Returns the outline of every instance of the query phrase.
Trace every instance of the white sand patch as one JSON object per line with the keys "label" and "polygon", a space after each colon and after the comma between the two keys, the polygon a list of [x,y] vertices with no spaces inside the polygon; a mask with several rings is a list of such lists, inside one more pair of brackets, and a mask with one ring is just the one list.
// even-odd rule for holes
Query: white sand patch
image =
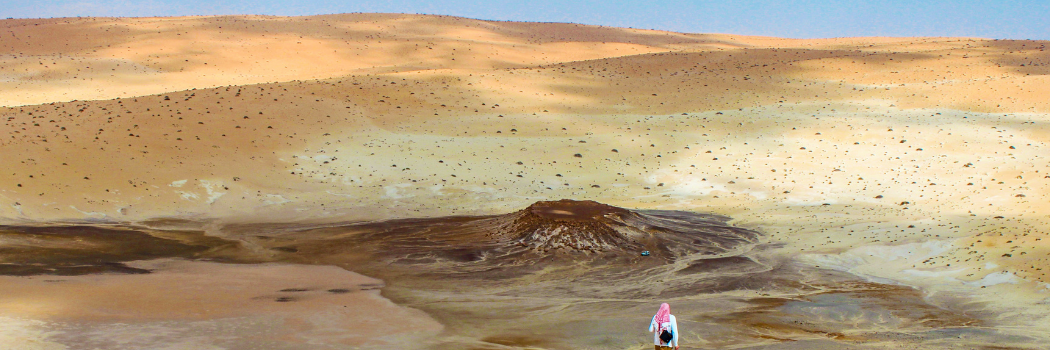
{"label": "white sand patch", "polygon": [[1003,271],[989,274],[977,281],[969,282],[964,283],[970,286],[984,287],[1002,284],[1016,284],[1020,282],[1020,280],[1015,274]]}
{"label": "white sand patch", "polygon": [[268,205],[274,205],[286,203],[292,201],[279,194],[266,194],[262,196],[264,197],[263,202]]}
{"label": "white sand patch", "polygon": [[173,181],[171,184],[168,185],[171,187],[180,188],[184,186],[187,182],[189,180],[184,179],[182,180]]}
{"label": "white sand patch", "polygon": [[412,184],[402,183],[403,184],[392,185],[383,187],[385,192],[384,198],[391,199],[401,199],[415,197],[415,195],[406,193],[402,190],[412,186]]}
{"label": "white sand patch", "polygon": [[66,346],[52,341],[50,337],[61,332],[51,331],[47,330],[47,322],[35,320],[4,316],[0,316],[0,345],[7,349],[42,350],[59,350],[70,349]]}
{"label": "white sand patch", "polygon": [[326,193],[337,196],[343,197],[347,197],[352,198],[356,196],[352,194],[339,193],[337,193],[330,191],[326,191]]}
{"label": "white sand patch", "polygon": [[223,188],[223,185],[220,183],[214,183],[210,181],[204,180],[199,180],[201,188],[204,188],[207,194],[207,203],[210,204],[214,203],[216,200],[226,194],[226,192],[220,192],[217,190]]}
{"label": "white sand patch", "polygon": [[79,209],[74,206],[70,205],[69,207],[74,210],[88,217],[100,218],[104,218],[108,216],[104,213],[100,212],[84,211]]}
{"label": "white sand patch", "polygon": [[965,295],[969,300],[990,302],[1002,321],[1034,328],[1050,325],[1050,319],[1045,308],[1036,306],[1042,298],[1033,297],[1041,290],[1042,283],[1026,281],[1007,271],[996,271],[982,270],[972,265],[931,267],[924,264],[927,259],[939,257],[955,248],[952,241],[941,240],[886,246],[873,245],[856,248],[837,254],[807,254],[800,256],[801,260],[823,268],[829,268],[849,272],[877,283],[900,284],[921,288],[932,298],[942,295],[955,296]]}
{"label": "white sand patch", "polygon": [[[668,194],[684,196],[706,196],[715,192],[729,192],[725,184],[716,183],[713,181],[705,181],[701,179],[687,179],[683,181],[672,181],[666,192]],[[662,182],[666,185],[666,181],[672,180],[652,175],[646,182],[651,185],[657,185]]]}
{"label": "white sand patch", "polygon": [[[712,195],[716,195],[720,193],[732,195],[739,194],[749,195],[752,199],[759,200],[763,200],[769,197],[768,192],[748,187],[746,184],[731,184],[724,180],[705,180],[701,178],[680,178],[678,179],[666,177],[662,178],[653,177],[646,183],[658,185],[662,182],[667,189],[661,193],[674,196],[697,197]],[[613,187],[623,187],[628,185],[616,186]]]}
{"label": "white sand patch", "polygon": [[838,254],[808,254],[801,256],[802,260],[810,262],[823,268],[829,268],[852,273],[857,275],[882,281],[889,280],[904,282],[909,284],[922,282],[921,280],[933,277],[941,277],[956,281],[952,276],[962,271],[955,269],[926,270],[918,267],[924,260],[941,255],[951,250],[953,246],[951,242],[944,240],[938,241],[932,240],[920,243],[912,243],[897,245],[872,245],[855,248]]}

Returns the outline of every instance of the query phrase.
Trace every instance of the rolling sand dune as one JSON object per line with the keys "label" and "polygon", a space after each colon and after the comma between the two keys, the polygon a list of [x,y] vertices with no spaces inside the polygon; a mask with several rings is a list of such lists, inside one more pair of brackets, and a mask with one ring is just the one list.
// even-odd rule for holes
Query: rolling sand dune
{"label": "rolling sand dune", "polygon": [[[591,334],[604,325],[627,332],[642,328],[658,297],[690,305],[689,347],[816,348],[1006,346],[1035,349],[1049,338],[1050,278],[1050,60],[1046,42],[950,38],[854,38],[803,40],[712,34],[688,34],[568,24],[496,22],[451,17],[384,14],[351,14],[307,17],[92,18],[0,21],[0,224],[0,269],[6,276],[3,288],[47,296],[33,303],[47,306],[63,294],[38,281],[41,273],[132,285],[168,273],[132,274],[160,258],[202,270],[241,269],[220,263],[332,264],[386,281],[384,297],[427,314],[418,316],[422,338],[446,328],[434,348],[641,348],[645,336]],[[415,259],[412,243],[388,256],[371,256],[368,238],[450,215],[449,223],[517,212],[537,202],[564,198],[598,201],[619,208],[704,212],[731,217],[730,225],[758,232],[753,250],[704,265],[636,266],[654,274],[633,282],[672,281],[670,289],[699,285],[700,294],[670,293],[586,280],[554,260],[540,273],[514,275],[511,282],[467,291],[438,277],[458,271],[441,263],[410,271],[377,268],[372,259]],[[127,248],[105,231],[48,228],[55,224],[123,227],[136,247],[160,244],[168,254]],[[753,279],[717,289],[695,277],[719,266]],[[29,297],[12,296],[1,315],[39,330],[42,315],[18,309]],[[598,246],[623,247],[632,254],[642,246],[584,235],[567,238]],[[82,252],[59,259],[25,260],[47,247]],[[498,319],[500,312],[531,320],[513,327],[515,317],[483,326],[457,319]],[[573,329],[586,334],[576,341],[547,342]],[[698,259],[697,253],[673,254],[650,248],[660,258]],[[547,282],[543,279],[578,281],[576,289]],[[616,325],[639,314],[641,326]],[[494,312],[483,315],[469,314],[480,304]],[[635,293],[633,298],[613,298],[613,290]],[[579,232],[606,232],[586,224]],[[532,298],[550,293],[552,302]],[[300,316],[316,310],[304,304]]]}
{"label": "rolling sand dune", "polygon": [[542,24],[482,21],[462,18],[392,14],[359,14],[305,17],[229,16],[178,18],[154,18],[5,20],[5,39],[0,49],[5,65],[2,105],[36,104],[57,101],[107,99],[200,88],[383,73],[454,68],[481,69],[517,68],[585,59],[595,59],[689,48],[748,47],[749,38],[721,35],[697,35],[566,24]]}

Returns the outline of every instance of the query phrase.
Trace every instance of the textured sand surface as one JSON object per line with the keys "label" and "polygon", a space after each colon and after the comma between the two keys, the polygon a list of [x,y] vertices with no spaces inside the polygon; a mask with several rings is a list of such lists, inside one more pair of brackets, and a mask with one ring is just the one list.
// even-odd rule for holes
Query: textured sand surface
{"label": "textured sand surface", "polygon": [[[777,256],[866,278],[918,287],[931,296],[951,294],[952,303],[984,306],[988,323],[1047,338],[1050,258],[1050,61],[1045,42],[949,38],[852,38],[812,40],[678,33],[566,24],[497,22],[437,16],[354,14],[308,17],[95,18],[0,21],[0,173],[0,223],[21,225],[60,222],[135,222],[152,227],[187,225],[209,235],[253,245],[251,224],[311,224],[452,215],[484,215],[514,212],[538,200],[589,199],[627,208],[691,210],[729,215],[733,224],[761,231]],[[0,244],[18,246],[29,244],[5,233]]]}
{"label": "textured sand surface", "polygon": [[[12,348],[42,347],[99,348],[149,348],[300,349],[305,344],[313,344],[310,348],[343,349],[348,347],[381,348],[385,347],[416,348],[427,338],[440,332],[442,326],[421,312],[397,306],[378,295],[383,282],[335,267],[273,264],[236,265],[164,259],[132,263],[134,267],[148,269],[153,273],[141,275],[116,275],[1,277],[0,321],[9,327],[0,331],[0,342]],[[399,320],[404,327],[392,328],[374,320],[379,315]]]}

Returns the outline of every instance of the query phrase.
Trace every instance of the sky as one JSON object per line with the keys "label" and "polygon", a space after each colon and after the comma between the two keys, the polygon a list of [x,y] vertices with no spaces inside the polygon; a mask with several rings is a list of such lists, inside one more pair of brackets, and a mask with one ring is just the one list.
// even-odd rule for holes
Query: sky
{"label": "sky", "polygon": [[697,33],[721,33],[799,38],[816,38],[870,36],[939,36],[1050,40],[1050,0],[981,1],[975,0],[855,0],[851,1],[785,0],[688,1],[552,0],[511,1],[505,0],[474,1],[456,0],[95,0],[0,0],[0,18],[35,18],[91,16],[168,16],[253,14],[291,16],[359,12],[374,12],[452,15],[479,19],[545,22],[565,22]]}

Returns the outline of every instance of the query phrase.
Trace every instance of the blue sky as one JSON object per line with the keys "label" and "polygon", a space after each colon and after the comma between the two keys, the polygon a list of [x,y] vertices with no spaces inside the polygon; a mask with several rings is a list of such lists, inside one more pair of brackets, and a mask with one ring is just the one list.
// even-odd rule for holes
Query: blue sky
{"label": "blue sky", "polygon": [[547,0],[515,1],[500,0],[480,1],[445,0],[373,0],[365,1],[343,0],[115,0],[0,0],[0,18],[26,18],[92,16],[169,16],[235,14],[306,15],[353,12],[387,12],[441,14],[484,19],[552,22],[568,22],[701,33],[725,33],[804,38],[859,36],[963,36],[1012,39],[1050,39],[1050,0],[986,1],[940,0],[823,1],[811,0],[664,1],[574,0],[553,1]]}

